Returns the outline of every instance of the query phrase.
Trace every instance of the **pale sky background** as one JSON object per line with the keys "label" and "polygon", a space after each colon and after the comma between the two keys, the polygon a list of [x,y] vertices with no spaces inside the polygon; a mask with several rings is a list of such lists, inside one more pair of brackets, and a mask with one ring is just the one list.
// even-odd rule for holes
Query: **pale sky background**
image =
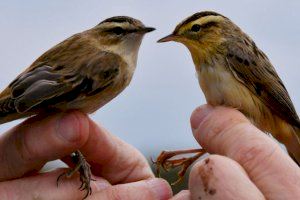
{"label": "pale sky background", "polygon": [[[159,0],[126,0],[118,1],[88,0],[84,1],[74,0],[55,0],[47,1],[33,0],[21,1],[23,0],[0,1],[0,25],[1,29],[0,38],[0,88],[4,88],[8,84],[24,69],[32,63],[37,57],[57,43],[76,33],[92,27],[108,17],[116,15],[128,15],[139,19],[149,26],[154,26],[158,30],[145,37],[140,50],[137,69],[130,86],[114,100],[92,115],[93,119],[102,124],[110,131],[148,155],[156,156],[163,149],[174,149],[196,147],[190,128],[189,120],[191,112],[198,106],[205,103],[204,97],[198,85],[192,60],[189,53],[185,47],[176,43],[157,44],[156,41],[172,31],[177,23],[198,11],[211,10],[217,11],[230,18],[252,37],[260,48],[268,55],[284,82],[294,102],[296,108],[300,113],[300,81],[297,77],[300,72],[300,0],[283,1],[265,0],[240,1],[236,0]],[[0,132],[4,132],[20,121],[0,125]]]}

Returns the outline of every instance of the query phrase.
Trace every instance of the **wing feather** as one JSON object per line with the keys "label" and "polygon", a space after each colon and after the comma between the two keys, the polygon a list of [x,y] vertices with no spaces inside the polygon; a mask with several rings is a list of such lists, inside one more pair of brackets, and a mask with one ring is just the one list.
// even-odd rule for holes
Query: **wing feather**
{"label": "wing feather", "polygon": [[22,74],[10,84],[11,94],[11,98],[14,102],[16,110],[21,113],[43,106],[47,106],[47,102],[53,105],[79,97],[84,99],[84,96],[93,95],[105,88],[113,82],[115,78],[119,73],[120,59],[117,55],[105,51],[99,52],[99,51],[88,54],[84,59],[77,62],[78,66],[69,66],[65,65],[61,70],[56,70],[54,66],[44,65],[34,67],[29,71]]}
{"label": "wing feather", "polygon": [[245,49],[245,45],[241,41],[234,44],[228,44],[228,51],[226,59],[228,65],[235,78],[243,84],[252,92],[268,107],[277,115],[288,122],[295,126],[300,127],[300,121],[292,102],[290,97],[282,81],[276,72],[276,71],[264,53],[256,47],[255,43],[253,42],[248,46],[249,48]]}

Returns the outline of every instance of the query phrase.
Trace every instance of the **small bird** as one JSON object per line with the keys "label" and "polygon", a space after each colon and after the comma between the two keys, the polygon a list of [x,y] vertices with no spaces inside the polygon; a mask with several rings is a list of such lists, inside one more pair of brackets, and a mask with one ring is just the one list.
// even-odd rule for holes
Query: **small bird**
{"label": "small bird", "polygon": [[[146,27],[140,20],[125,16],[116,16],[107,19],[90,29],[74,35],[61,42],[43,54],[0,93],[0,124],[14,120],[42,113],[63,112],[69,110],[78,110],[85,113],[93,113],[114,98],[127,87],[131,80],[136,67],[139,47],[145,34],[154,30],[152,27]],[[82,183],[81,188],[87,191],[85,198],[91,193],[90,180],[91,182],[91,173],[89,165],[80,151],[76,151],[73,155],[73,159],[76,165],[74,168],[58,177],[57,183],[62,176],[70,177],[76,172],[80,172],[80,179]]]}
{"label": "small bird", "polygon": [[[267,56],[259,49],[253,40],[228,18],[218,13],[210,11],[203,11],[195,14],[189,17],[179,24],[171,34],[159,40],[158,42],[164,42],[173,41],[181,43],[189,49],[196,69],[200,86],[205,95],[207,103],[213,106],[224,106],[236,108],[240,111],[256,126],[263,131],[271,134],[279,141],[285,145],[292,158],[299,164],[300,162],[300,121],[289,95],[284,85]],[[162,166],[167,169],[171,167],[182,165],[183,167],[180,176],[184,173],[189,164],[205,152],[202,150],[184,150],[186,151],[166,152],[162,152],[157,160],[157,164]],[[171,160],[172,157],[176,155],[190,152],[199,154],[189,159]]]}

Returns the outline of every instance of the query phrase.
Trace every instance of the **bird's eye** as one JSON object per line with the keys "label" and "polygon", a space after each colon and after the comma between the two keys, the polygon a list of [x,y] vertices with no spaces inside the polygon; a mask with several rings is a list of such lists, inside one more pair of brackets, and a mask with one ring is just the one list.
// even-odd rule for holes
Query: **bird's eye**
{"label": "bird's eye", "polygon": [[116,27],[110,30],[117,35],[119,35],[125,32],[123,28],[119,27]]}
{"label": "bird's eye", "polygon": [[199,24],[195,24],[191,27],[191,31],[196,32],[200,31],[201,27]]}

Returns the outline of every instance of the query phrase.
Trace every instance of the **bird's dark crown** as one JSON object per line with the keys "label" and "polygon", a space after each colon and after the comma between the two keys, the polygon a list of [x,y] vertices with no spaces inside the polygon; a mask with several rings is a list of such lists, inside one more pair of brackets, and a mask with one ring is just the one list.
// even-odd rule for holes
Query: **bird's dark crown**
{"label": "bird's dark crown", "polygon": [[192,22],[201,18],[203,18],[211,16],[220,16],[226,19],[228,19],[228,18],[216,12],[212,11],[204,11],[202,12],[198,12],[189,17],[184,20],[179,24],[176,27],[174,31],[174,33],[178,32],[179,29],[184,26]]}
{"label": "bird's dark crown", "polygon": [[99,22],[99,26],[100,24],[109,23],[128,23],[135,26],[143,26],[142,22],[138,20],[131,17],[125,16],[113,16],[115,17],[111,17],[106,19],[100,23]]}

